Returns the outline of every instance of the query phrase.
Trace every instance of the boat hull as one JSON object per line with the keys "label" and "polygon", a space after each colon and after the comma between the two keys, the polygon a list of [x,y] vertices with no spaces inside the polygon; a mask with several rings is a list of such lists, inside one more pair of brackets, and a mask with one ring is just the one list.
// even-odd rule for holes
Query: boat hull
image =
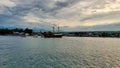
{"label": "boat hull", "polygon": [[64,36],[62,35],[54,35],[50,36],[48,35],[44,35],[45,38],[62,38]]}
{"label": "boat hull", "polygon": [[61,34],[43,34],[43,37],[46,38],[62,38],[64,36]]}

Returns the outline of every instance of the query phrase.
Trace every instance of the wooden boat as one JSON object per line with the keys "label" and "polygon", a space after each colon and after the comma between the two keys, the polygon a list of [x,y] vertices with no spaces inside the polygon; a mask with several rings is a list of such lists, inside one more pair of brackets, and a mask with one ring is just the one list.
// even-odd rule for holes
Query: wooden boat
{"label": "wooden boat", "polygon": [[56,24],[52,24],[54,25],[52,28],[53,28],[53,32],[45,32],[42,34],[44,38],[62,38],[63,36],[63,34],[59,32],[59,25],[58,28],[58,32],[55,32],[55,27],[54,27],[55,25]]}
{"label": "wooden boat", "polygon": [[64,35],[60,33],[56,33],[46,32],[44,34],[43,32],[43,37],[46,38],[62,38],[63,36]]}

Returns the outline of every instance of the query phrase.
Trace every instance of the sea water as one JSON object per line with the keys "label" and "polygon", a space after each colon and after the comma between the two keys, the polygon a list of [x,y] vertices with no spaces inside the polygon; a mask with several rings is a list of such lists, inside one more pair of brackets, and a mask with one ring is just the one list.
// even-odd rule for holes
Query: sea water
{"label": "sea water", "polygon": [[37,37],[39,38],[29,37],[10,36],[0,36],[0,68],[120,68],[120,39],[118,38],[101,38],[83,37],[72,37],[54,38],[45,38]]}

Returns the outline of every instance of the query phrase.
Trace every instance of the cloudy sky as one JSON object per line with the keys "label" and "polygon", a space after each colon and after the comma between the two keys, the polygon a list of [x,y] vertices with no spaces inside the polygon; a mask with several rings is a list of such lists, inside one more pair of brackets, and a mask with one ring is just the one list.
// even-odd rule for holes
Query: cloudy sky
{"label": "cloudy sky", "polygon": [[55,24],[61,26],[61,30],[70,31],[91,31],[98,30],[96,31],[111,30],[120,30],[120,0],[0,0],[0,27],[10,27],[27,28],[25,27],[32,28],[47,29],[51,29],[52,24]]}

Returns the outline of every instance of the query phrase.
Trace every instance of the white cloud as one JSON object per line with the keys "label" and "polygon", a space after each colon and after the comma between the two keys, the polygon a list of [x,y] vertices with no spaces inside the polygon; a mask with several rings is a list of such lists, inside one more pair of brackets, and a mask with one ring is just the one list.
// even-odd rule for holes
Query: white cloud
{"label": "white cloud", "polygon": [[10,0],[0,0],[0,6],[5,6],[10,7],[14,7],[16,4]]}
{"label": "white cloud", "polygon": [[6,14],[10,15],[12,13],[8,11],[8,7],[11,8],[17,5],[13,2],[9,0],[0,0],[0,14]]}

